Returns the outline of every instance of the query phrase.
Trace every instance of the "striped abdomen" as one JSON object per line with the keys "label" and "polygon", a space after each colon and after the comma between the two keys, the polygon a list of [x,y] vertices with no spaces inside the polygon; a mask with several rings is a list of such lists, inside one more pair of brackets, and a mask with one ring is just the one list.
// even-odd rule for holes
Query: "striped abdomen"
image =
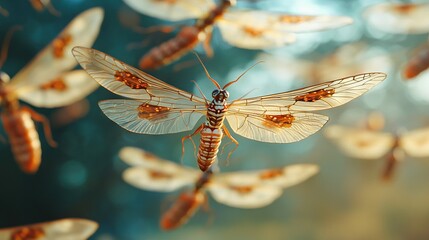
{"label": "striped abdomen", "polygon": [[20,166],[23,171],[27,173],[33,173],[37,171],[39,167],[41,160],[41,148],[40,143],[39,136],[37,132],[33,121],[30,115],[27,111],[21,110],[11,112],[2,114],[1,117],[3,124],[5,130],[9,138],[13,154],[16,160]]}
{"label": "striped abdomen", "polygon": [[167,64],[179,58],[187,52],[193,49],[202,39],[204,33],[197,28],[193,26],[189,26],[181,29],[177,36],[170,40],[161,44],[159,47],[152,48],[146,55],[144,55],[140,61],[140,68],[145,69],[155,69],[162,66]]}
{"label": "striped abdomen", "polygon": [[211,103],[208,109],[207,114],[207,121],[204,126],[200,133],[200,143],[197,158],[198,163],[199,167],[202,171],[206,171],[213,163],[216,159],[219,148],[223,135],[222,128],[224,119],[224,115],[226,108],[224,105],[218,105]]}
{"label": "striped abdomen", "polygon": [[160,224],[162,229],[166,230],[170,230],[178,227],[182,225],[187,222],[187,221],[194,213],[202,203],[204,200],[204,194],[198,191],[194,192],[190,192],[181,194],[178,199],[167,212],[162,215]]}
{"label": "striped abdomen", "polygon": [[418,53],[417,55],[411,57],[411,58],[405,67],[404,72],[404,77],[407,79],[411,79],[417,76],[422,72],[429,68],[429,46],[425,46],[427,47],[421,49]]}

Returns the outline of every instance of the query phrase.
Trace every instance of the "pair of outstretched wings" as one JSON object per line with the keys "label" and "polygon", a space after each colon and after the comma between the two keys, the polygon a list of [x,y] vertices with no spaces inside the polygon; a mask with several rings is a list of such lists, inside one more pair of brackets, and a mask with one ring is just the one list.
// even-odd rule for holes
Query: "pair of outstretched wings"
{"label": "pair of outstretched wings", "polygon": [[[73,49],[74,56],[84,69],[101,85],[116,94],[133,99],[134,100],[122,99],[101,101],[99,105],[105,115],[122,127],[132,132],[147,134],[162,134],[173,133],[191,130],[202,116],[206,115],[207,109],[206,100],[176,88],[154,77],[97,50],[79,47]],[[306,112],[332,108],[346,103],[362,94],[386,78],[385,73],[366,73],[287,92],[258,97],[236,100],[227,105],[226,118],[234,132],[245,137],[258,141],[278,143],[286,143],[298,141],[305,138],[319,130],[328,120],[327,116]]]}
{"label": "pair of outstretched wings", "polygon": [[[296,16],[257,10],[235,10],[225,12],[221,19],[217,23],[224,39],[230,44],[237,47],[251,49],[257,49],[272,48],[295,42],[296,38],[294,33],[317,31],[335,28],[350,24],[354,21],[349,17],[331,16]],[[172,21],[176,21],[195,18],[202,18],[214,8],[215,4],[212,0],[191,0],[169,1],[137,0],[124,0],[130,7],[139,12],[146,15]]]}
{"label": "pair of outstretched wings", "polygon": [[38,107],[58,107],[68,105],[86,96],[97,88],[98,84],[91,80],[83,70],[67,71],[73,68],[77,64],[71,53],[71,49],[78,45],[91,47],[98,35],[103,18],[104,12],[101,8],[93,8],[82,13],[72,20],[70,24],[47,46],[26,66],[15,75],[8,84],[8,88],[15,92],[19,98]]}
{"label": "pair of outstretched wings", "polygon": [[52,239],[75,240],[85,240],[89,238],[96,231],[98,227],[97,223],[89,220],[83,219],[63,219],[54,221],[27,225],[23,226],[0,229],[0,239]]}
{"label": "pair of outstretched wings", "polygon": [[[229,206],[241,208],[256,208],[265,206],[270,204],[282,194],[284,188],[290,187],[304,181],[317,173],[318,169],[317,165],[307,164],[298,164],[275,169],[255,171],[226,173],[214,174],[209,181],[203,188],[209,191],[215,200]],[[125,147],[120,152],[120,157],[123,161],[132,166],[123,173],[123,177],[126,182],[138,188],[146,190],[164,192],[169,192],[177,190],[186,186],[192,186],[202,176],[200,172],[191,168],[183,167],[158,157],[141,149],[129,147]]]}
{"label": "pair of outstretched wings", "polygon": [[429,157],[429,128],[416,129],[405,133],[397,137],[393,134],[389,133],[337,126],[331,126],[326,129],[325,134],[328,138],[332,139],[340,148],[343,151],[348,155],[355,158],[366,159],[372,160],[381,158],[394,148],[396,144],[408,155],[412,157]]}
{"label": "pair of outstretched wings", "polygon": [[429,32],[429,21],[420,21],[423,19],[429,14],[429,3],[381,3],[369,7],[364,12],[364,17],[369,24],[378,30],[389,33],[398,34],[421,34]]}

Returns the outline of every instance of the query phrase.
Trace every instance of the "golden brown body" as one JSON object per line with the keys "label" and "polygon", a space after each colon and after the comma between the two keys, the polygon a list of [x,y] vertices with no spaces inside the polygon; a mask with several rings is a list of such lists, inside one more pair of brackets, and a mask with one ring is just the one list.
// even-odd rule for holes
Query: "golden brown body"
{"label": "golden brown body", "polygon": [[221,4],[208,13],[207,16],[201,19],[193,26],[188,26],[181,29],[176,37],[163,43],[159,46],[151,49],[148,53],[141,58],[139,65],[141,69],[155,69],[168,64],[178,59],[191,50],[198,44],[205,39],[210,40],[212,30],[212,26],[217,19],[222,16],[226,9],[232,5],[231,0],[224,0]]}
{"label": "golden brown body", "polygon": [[1,119],[5,130],[8,136],[11,146],[13,154],[16,160],[20,166],[23,171],[27,173],[33,173],[37,171],[39,167],[41,160],[41,148],[40,143],[39,136],[36,130],[33,120],[31,118],[31,113],[24,109],[20,108],[19,109],[15,109],[4,112],[1,115]]}
{"label": "golden brown body", "polygon": [[194,213],[202,203],[204,200],[204,194],[197,190],[192,192],[186,192],[181,194],[178,199],[168,211],[162,215],[160,224],[162,229],[167,230],[171,230],[176,228],[187,222],[187,221]]}

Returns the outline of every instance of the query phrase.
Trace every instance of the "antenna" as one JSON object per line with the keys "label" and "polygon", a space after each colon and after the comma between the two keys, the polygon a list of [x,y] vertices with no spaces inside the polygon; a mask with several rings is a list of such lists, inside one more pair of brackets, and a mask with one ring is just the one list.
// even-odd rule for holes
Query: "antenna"
{"label": "antenna", "polygon": [[200,93],[203,97],[207,105],[209,104],[209,103],[206,97],[200,88],[198,84],[195,80],[192,80],[192,81],[196,86],[198,89]]}
{"label": "antenna", "polygon": [[238,77],[238,78],[226,84],[223,88],[224,89],[225,89],[231,85],[235,83],[243,76],[251,69],[256,66],[256,65],[261,63],[265,61],[258,61],[246,70],[239,76]]}
{"label": "antenna", "polygon": [[197,53],[194,50],[193,52],[196,56],[203,68],[206,74],[207,78],[211,80],[214,85],[219,89],[221,89],[220,85],[218,84],[216,80],[211,77],[206,68],[204,64]]}
{"label": "antenna", "polygon": [[14,26],[8,31],[4,39],[0,54],[0,68],[2,67],[5,62],[7,58],[10,42],[14,32],[18,30],[20,30],[23,28],[20,26]]}

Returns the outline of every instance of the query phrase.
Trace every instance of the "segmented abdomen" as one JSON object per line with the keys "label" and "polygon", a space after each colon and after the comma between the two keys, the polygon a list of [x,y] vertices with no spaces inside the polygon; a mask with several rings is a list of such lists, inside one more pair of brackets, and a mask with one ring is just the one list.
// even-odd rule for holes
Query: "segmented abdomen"
{"label": "segmented abdomen", "polygon": [[221,128],[213,128],[206,126],[202,129],[201,134],[199,149],[197,156],[197,159],[199,167],[202,171],[206,171],[213,163],[216,159],[219,148],[223,134]]}
{"label": "segmented abdomen", "polygon": [[404,72],[404,76],[406,79],[410,79],[415,77],[419,75],[422,72],[429,68],[429,45],[424,48],[420,50],[417,55],[411,57],[411,58],[405,67]]}
{"label": "segmented abdomen", "polygon": [[37,171],[39,167],[41,160],[41,148],[40,143],[39,136],[37,132],[33,121],[29,113],[23,110],[19,110],[11,113],[3,113],[1,116],[4,128],[9,138],[13,154],[20,167],[24,172],[29,173],[33,173]]}
{"label": "segmented abdomen", "polygon": [[200,41],[200,34],[204,34],[197,28],[192,26],[181,28],[181,30],[177,36],[162,44],[158,47],[153,48],[145,55],[144,55],[140,61],[140,69],[155,69],[162,66],[167,64],[179,58],[187,52],[194,48]]}
{"label": "segmented abdomen", "polygon": [[201,204],[204,199],[203,193],[199,192],[187,192],[180,195],[178,199],[167,212],[163,214],[160,224],[162,229],[166,230],[170,230],[178,227],[187,222],[190,216],[191,217]]}

